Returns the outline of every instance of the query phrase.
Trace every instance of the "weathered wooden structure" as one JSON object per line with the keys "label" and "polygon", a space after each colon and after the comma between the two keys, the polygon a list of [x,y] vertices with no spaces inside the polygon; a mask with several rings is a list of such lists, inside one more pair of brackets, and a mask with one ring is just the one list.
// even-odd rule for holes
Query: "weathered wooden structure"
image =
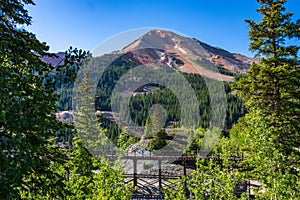
{"label": "weathered wooden structure", "polygon": [[[220,161],[220,157],[204,156],[193,156],[183,155],[179,156],[175,155],[157,155],[153,154],[147,155],[142,155],[132,154],[130,155],[126,155],[120,158],[126,160],[131,160],[132,166],[132,173],[124,174],[125,182],[127,184],[132,184],[135,189],[132,199],[164,199],[163,191],[167,190],[171,188],[176,188],[176,181],[178,181],[182,178],[187,197],[188,199],[192,195],[189,191],[187,183],[185,180],[188,178],[187,169],[188,168],[187,163],[191,161],[196,161],[196,159],[212,159],[216,161]],[[182,171],[181,175],[166,175],[162,173],[162,163],[169,160],[174,161],[182,165]],[[155,161],[158,165],[158,174],[138,174],[138,161]],[[244,192],[248,192],[249,188],[248,182],[240,182],[236,189],[236,196],[240,196],[240,194]],[[237,162],[243,160],[243,158],[230,157],[230,160]],[[106,157],[110,160],[114,160],[118,158],[114,155],[109,155]]]}

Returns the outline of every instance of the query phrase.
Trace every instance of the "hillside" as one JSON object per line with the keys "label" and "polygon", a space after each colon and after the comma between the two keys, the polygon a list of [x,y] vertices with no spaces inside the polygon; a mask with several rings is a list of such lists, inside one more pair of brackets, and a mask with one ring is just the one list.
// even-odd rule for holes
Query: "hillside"
{"label": "hillside", "polygon": [[221,66],[226,69],[234,73],[245,73],[252,63],[258,61],[255,59],[249,58],[243,55],[229,52],[223,49],[217,47],[213,47],[194,38],[184,37],[169,31],[159,30],[152,30],[125,47],[117,53],[126,54],[134,60],[136,60],[143,64],[156,63],[163,63],[169,66],[177,69],[183,72],[199,74],[214,79],[225,81],[231,81],[233,77],[216,72],[217,66]]}
{"label": "hillside", "polygon": [[[122,55],[128,60],[132,60],[136,65],[157,64],[162,63],[167,65],[182,72],[202,75],[216,80],[227,81],[232,81],[234,74],[241,74],[245,73],[252,63],[258,62],[258,59],[250,58],[244,55],[237,53],[233,53],[218,47],[214,47],[193,38],[184,37],[169,31],[161,30],[152,30],[134,41],[119,51],[111,52],[111,55]],[[54,58],[48,57],[43,57],[42,60],[55,66],[62,64],[65,53],[59,51]]]}
{"label": "hillside", "polygon": [[[140,65],[157,66],[164,64],[173,69],[180,71],[193,89],[198,101],[190,105],[200,109],[199,126],[208,128],[212,114],[211,107],[211,103],[209,91],[203,76],[208,77],[217,82],[222,81],[228,82],[232,80],[236,74],[244,72],[255,60],[239,54],[233,54],[225,50],[211,46],[192,38],[183,37],[168,31],[155,30],[147,33],[122,49],[99,57],[93,57],[91,61],[97,70],[101,71],[101,79],[98,83],[97,88],[95,104],[95,109],[103,111],[111,112],[111,96],[117,84],[128,71]],[[184,114],[188,117],[190,113],[181,113],[180,104],[175,94],[167,88],[159,84],[145,85],[139,82],[141,74],[133,77],[133,85],[142,85],[129,93],[133,96],[130,101],[130,115],[125,116],[126,119],[132,118],[135,124],[141,126],[145,125],[150,107],[158,101],[165,106],[167,112],[166,119],[166,124],[179,120]],[[232,94],[228,83],[224,83],[227,102],[225,125],[224,129],[226,130],[234,124],[240,116],[244,115],[244,109],[242,101]],[[69,90],[64,89],[61,98],[58,110],[71,110],[72,100]],[[103,122],[111,132],[110,136],[116,140],[118,134],[115,128],[109,127],[109,122]],[[175,82],[173,79],[172,85],[181,85],[182,83],[177,78]],[[183,86],[176,89],[181,93],[186,89]],[[128,106],[123,105],[119,105],[121,111]],[[156,78],[161,79],[162,77],[158,75]]]}

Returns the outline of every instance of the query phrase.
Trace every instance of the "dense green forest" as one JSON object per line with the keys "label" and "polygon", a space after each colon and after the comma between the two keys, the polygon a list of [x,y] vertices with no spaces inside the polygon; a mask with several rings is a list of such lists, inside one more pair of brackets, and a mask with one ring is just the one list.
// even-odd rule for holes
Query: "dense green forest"
{"label": "dense green forest", "polygon": [[[165,108],[167,116],[165,126],[171,123],[178,122],[180,121],[182,115],[187,116],[189,114],[187,109],[182,112],[179,101],[175,94],[168,88],[162,85],[151,83],[135,90],[135,92],[139,92],[139,95],[132,96],[129,103],[130,111],[125,118],[131,118],[136,125],[141,126],[145,126],[151,106],[158,102]],[[127,73],[138,65],[138,63],[134,62],[125,55],[121,55],[114,60],[105,70],[101,75],[97,88],[95,104],[95,110],[112,111],[111,106],[111,96],[116,85],[122,76]],[[188,82],[191,86],[196,95],[198,102],[194,102],[194,105],[189,105],[192,107],[199,107],[199,126],[203,128],[208,128],[211,120],[211,98],[207,86],[208,81],[213,82],[217,80],[204,80],[202,75],[181,73],[179,72]],[[61,91],[59,104],[57,106],[59,110],[72,110],[72,91],[74,83],[67,73],[72,73],[76,74],[79,68],[73,66],[66,70],[61,70],[59,75],[52,77],[56,82],[56,87],[58,91]],[[226,117],[224,127],[220,127],[226,135],[228,135],[228,131],[237,120],[245,114],[246,110],[241,99],[232,93],[229,83],[223,82],[226,95]],[[122,130],[115,122],[102,116],[100,122],[103,128],[106,128],[108,137],[116,144],[119,136]],[[93,58],[92,64],[104,69],[103,64],[109,55],[105,55],[104,57]],[[182,86],[180,80],[176,79],[173,79],[171,84],[178,86],[178,94],[187,89]],[[152,92],[144,92],[142,89],[146,87],[150,88]],[[223,73],[229,71],[219,66],[219,68]],[[165,77],[159,77],[159,74],[156,79],[162,79]],[[61,81],[64,79],[71,80],[67,82]],[[239,75],[231,72],[231,75]],[[222,109],[224,108],[216,107],[215,109]],[[180,127],[180,123],[176,123],[178,127]],[[121,106],[120,112],[124,110]],[[144,75],[140,74],[141,78]],[[128,105],[120,104],[124,106]],[[218,110],[214,112],[219,112]]]}
{"label": "dense green forest", "polygon": [[[167,88],[161,85],[153,85],[149,85],[152,89],[156,89],[155,92],[146,93],[132,97],[130,103],[130,114],[135,123],[139,125],[144,125],[148,115],[148,111],[152,104],[154,104],[158,101],[164,106],[167,112],[167,121],[179,121],[180,117],[180,105],[176,96]],[[99,83],[97,96],[99,96],[96,102],[96,108],[100,110],[111,111],[110,102],[110,95],[111,95],[115,85],[118,81],[120,77],[130,69],[135,68],[124,64],[120,66],[114,66],[105,71],[101,83]],[[207,128],[209,124],[211,112],[210,97],[206,83],[202,76],[195,74],[187,74],[183,73],[184,78],[187,80],[196,93],[198,100],[196,103],[199,107],[201,119],[199,123],[201,127]],[[235,95],[231,95],[231,89],[228,83],[224,83],[225,90],[227,94],[227,111],[226,126],[230,128],[234,122],[236,122],[238,118],[244,115],[245,111],[242,101]],[[180,83],[173,82],[174,85],[180,85]],[[113,79],[110,74],[114,74]]]}
{"label": "dense green forest", "polygon": [[[131,98],[130,105],[130,114],[133,121],[139,125],[144,125],[148,114],[148,110],[151,106],[153,104],[158,101],[163,105],[167,111],[167,121],[179,121],[180,117],[180,105],[176,97],[169,89],[164,86],[155,84],[149,84],[148,86],[158,89],[155,92],[149,93],[144,92],[143,95],[138,95]],[[96,110],[111,111],[111,95],[116,84],[122,76],[130,70],[134,68],[137,64],[121,56],[114,61],[103,73],[97,88],[96,99],[95,104]],[[198,99],[197,106],[199,106],[201,118],[199,123],[201,127],[208,128],[210,117],[210,98],[205,81],[201,75],[181,73],[188,82],[189,82],[196,93]],[[228,82],[223,82],[227,96],[226,128],[230,128],[232,124],[236,122],[239,117],[243,116],[246,112],[241,99],[235,95],[230,94],[232,91]],[[71,82],[65,83],[60,80],[69,76],[67,76],[65,71],[62,71],[59,75],[55,77],[57,90],[62,90],[59,104],[57,105],[59,110],[72,110],[72,89],[73,83]],[[95,58],[95,65],[101,67],[101,58]],[[76,70],[72,66],[72,70],[76,75]],[[226,69],[219,67],[220,69],[226,71]],[[231,75],[238,75],[232,72],[231,72]],[[174,81],[173,85],[180,84],[175,82]],[[139,92],[138,89],[135,91]]]}
{"label": "dense green forest", "polygon": [[[35,35],[20,27],[31,24],[32,19],[24,6],[34,4],[32,0],[10,0],[1,2],[0,41],[0,159],[0,199],[130,199],[135,189],[129,184],[124,183],[123,171],[120,166],[111,167],[105,158],[96,153],[99,146],[111,145],[112,138],[122,150],[130,143],[138,143],[139,139],[129,136],[126,129],[111,131],[117,126],[107,121],[101,128],[101,120],[95,116],[95,109],[110,110],[110,95],[114,86],[121,76],[135,65],[126,59],[114,64],[103,74],[103,82],[99,82],[96,98],[86,95],[91,93],[90,75],[87,71],[81,70],[82,83],[77,89],[78,94],[71,100],[77,102],[75,117],[76,124],[59,122],[54,114],[59,110],[70,109],[70,89],[57,92],[58,88],[71,88],[74,84],[75,76],[85,60],[90,59],[89,53],[78,49],[70,49],[63,65],[54,67],[41,61],[42,56],[56,56],[48,53],[49,47],[37,39]],[[213,147],[209,146],[214,138],[205,139],[205,135],[212,135],[223,130],[208,128],[211,113],[216,111],[210,109],[210,100],[205,83],[199,75],[183,74],[196,92],[200,113],[199,127],[179,127],[194,133],[189,142],[189,148],[197,148],[203,145],[212,148],[211,159],[199,159],[196,163],[197,167],[187,179],[182,178],[181,182],[187,184],[189,192],[184,189],[183,184],[178,184],[177,188],[163,191],[166,199],[186,199],[188,194],[192,194],[192,199],[250,199],[254,197],[258,199],[300,199],[300,119],[300,78],[299,45],[289,42],[294,39],[300,40],[300,20],[293,21],[293,14],[286,11],[285,6],[286,0],[257,0],[259,7],[257,11],[262,15],[261,21],[245,20],[249,27],[250,50],[255,51],[260,58],[259,63],[253,64],[244,76],[240,77],[232,84],[224,83],[227,101],[225,129],[230,129],[227,135],[221,137]],[[155,118],[149,122],[146,117],[152,104],[159,102],[166,108],[168,121],[176,121],[180,118],[179,113],[187,116],[191,113],[178,112],[179,106],[171,91],[162,85],[150,85],[154,92],[135,96],[130,99],[130,114],[136,124],[144,125],[155,124]],[[250,188],[254,195],[243,193],[239,198],[234,194],[237,184],[242,181],[259,181],[259,187]],[[159,148],[167,143],[159,138],[167,139],[165,131],[153,136],[152,148]],[[73,134],[71,147],[63,148],[57,144],[57,139],[67,134]],[[232,161],[231,157],[244,157],[240,162]],[[154,112],[160,113],[157,107]],[[214,157],[220,158],[217,163]],[[94,128],[90,124],[98,124]],[[233,89],[238,96],[233,95]],[[90,107],[96,103],[97,107]],[[110,134],[110,139],[105,136]]]}

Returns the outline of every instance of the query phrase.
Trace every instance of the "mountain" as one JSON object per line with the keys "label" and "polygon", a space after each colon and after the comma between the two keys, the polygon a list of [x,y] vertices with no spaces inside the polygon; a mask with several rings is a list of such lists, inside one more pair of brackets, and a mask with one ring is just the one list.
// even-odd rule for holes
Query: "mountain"
{"label": "mountain", "polygon": [[[145,34],[128,45],[121,50],[113,52],[109,55],[113,57],[117,55],[123,55],[123,58],[133,61],[137,65],[153,65],[161,63],[165,64],[171,67],[186,73],[190,73],[199,74],[213,79],[225,81],[232,81],[235,74],[240,74],[245,73],[252,63],[258,62],[258,59],[250,58],[240,54],[230,52],[218,47],[211,46],[196,39],[182,36],[169,31],[161,30],[152,30]],[[65,53],[60,52],[55,55],[58,57],[43,57],[42,60],[55,66],[62,64],[64,59]]]}
{"label": "mountain", "polygon": [[[199,113],[199,125],[204,128],[210,127],[211,119],[214,113],[225,113],[224,109],[227,104],[225,119],[224,131],[230,128],[245,112],[242,101],[236,96],[231,94],[231,90],[229,84],[225,82],[219,85],[225,89],[226,96],[218,92],[219,81],[211,81],[216,92],[210,93],[205,76],[216,80],[231,81],[237,73],[243,73],[250,65],[253,60],[242,55],[238,54],[233,54],[225,50],[211,46],[192,38],[184,37],[168,31],[157,30],[153,30],[142,36],[120,50],[116,51],[97,57],[91,57],[87,63],[88,69],[94,70],[95,74],[91,73],[92,80],[98,80],[95,98],[95,109],[103,112],[103,119],[102,124],[105,129],[109,130],[106,135],[116,144],[119,134],[124,127],[130,128],[130,132],[140,137],[145,132],[139,128],[144,126],[149,118],[151,109],[153,105],[158,103],[164,106],[166,115],[164,122],[170,127],[179,125],[188,126],[197,119]],[[73,82],[65,84],[61,81],[63,77],[67,75],[66,71],[62,70],[58,76],[54,77],[57,81],[57,88],[61,97],[58,106],[58,110],[71,110],[73,104],[72,100]],[[158,68],[163,64],[179,71],[186,72],[180,76],[172,70],[163,70],[167,73],[155,73],[150,67]],[[224,96],[226,99],[226,105],[223,107],[217,107],[211,108],[212,97],[223,101]],[[182,103],[178,98],[178,93],[180,97],[188,98],[190,110],[186,109],[182,109]],[[195,100],[190,99],[189,95],[183,95],[186,90],[194,91],[195,95]],[[144,67],[151,70],[133,71],[134,68],[141,65],[148,65]],[[53,63],[59,62],[59,58],[47,61]],[[217,120],[213,119],[214,123],[224,120]],[[80,84],[80,76],[76,77]],[[175,86],[175,90],[168,86]],[[165,74],[170,75],[170,80]],[[167,82],[159,82],[162,79]]]}
{"label": "mountain", "polygon": [[216,71],[217,67],[235,73],[245,73],[252,63],[258,61],[257,59],[249,58],[243,55],[229,52],[223,49],[217,47],[213,47],[194,38],[184,37],[169,31],[161,30],[152,30],[136,40],[116,53],[125,54],[133,60],[137,61],[142,64],[163,63],[179,70],[183,72],[199,74],[215,79],[226,81],[230,81],[234,78],[229,75],[221,74]]}
{"label": "mountain", "polygon": [[63,64],[64,59],[65,55],[65,52],[59,52],[55,54],[55,57],[51,57],[47,56],[42,57],[42,61],[44,61],[44,62],[52,65],[53,66],[57,66]]}

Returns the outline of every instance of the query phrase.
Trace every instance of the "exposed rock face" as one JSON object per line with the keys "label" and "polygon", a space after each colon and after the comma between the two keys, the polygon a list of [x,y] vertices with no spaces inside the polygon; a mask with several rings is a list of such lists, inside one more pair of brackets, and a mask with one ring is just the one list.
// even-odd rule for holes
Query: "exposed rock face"
{"label": "exposed rock face", "polygon": [[[221,66],[226,69],[235,73],[245,73],[252,63],[255,63],[259,61],[258,59],[249,58],[243,55],[235,53],[231,53],[223,49],[217,47],[213,47],[196,39],[182,36],[169,31],[161,30],[152,30],[139,38],[121,50],[113,52],[108,55],[115,56],[122,54],[124,58],[132,60],[137,65],[150,65],[154,66],[157,64],[163,64],[181,71],[183,72],[199,74],[210,78],[225,81],[230,81],[234,78],[228,75],[220,74],[218,71],[217,66]],[[62,64],[65,56],[65,53],[60,52],[55,55],[58,57],[43,57],[42,60],[55,66]]]}
{"label": "exposed rock face", "polygon": [[120,51],[119,53],[124,53],[129,55],[136,60],[143,64],[156,63],[162,63],[175,68],[179,68],[183,72],[200,74],[212,78],[227,81],[231,81],[232,77],[213,72],[210,68],[214,68],[217,66],[221,66],[235,73],[244,73],[250,66],[254,62],[259,61],[256,59],[249,58],[240,54],[231,53],[223,49],[217,47],[213,47],[197,40],[197,39],[185,37],[181,36],[169,31],[158,30],[154,30],[147,33]]}

